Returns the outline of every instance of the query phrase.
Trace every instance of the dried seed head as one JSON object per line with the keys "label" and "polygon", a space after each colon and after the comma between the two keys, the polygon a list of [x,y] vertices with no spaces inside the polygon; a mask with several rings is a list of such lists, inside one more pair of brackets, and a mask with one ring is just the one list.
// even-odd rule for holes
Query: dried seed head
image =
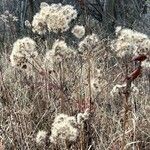
{"label": "dried seed head", "polygon": [[25,22],[25,26],[29,28],[31,27],[31,23],[27,20]]}
{"label": "dried seed head", "polygon": [[40,144],[44,144],[46,138],[47,132],[42,130],[40,131],[38,131],[36,138],[36,143],[40,145]]}
{"label": "dried seed head", "polygon": [[80,39],[81,38],[85,35],[85,30],[84,26],[81,26],[77,25],[73,27],[75,28],[72,29],[72,33],[78,38]]}
{"label": "dried seed head", "polygon": [[67,31],[69,28],[69,23],[74,19],[77,17],[77,12],[74,8],[73,6],[69,5],[63,5],[59,3],[58,4],[54,4],[48,5],[47,3],[43,2],[42,1],[40,8],[40,12],[38,13],[34,16],[32,24],[33,28],[33,32],[37,32],[39,34],[44,34],[48,28],[49,32],[53,32],[58,33],[59,31],[62,32]]}
{"label": "dried seed head", "polygon": [[10,56],[10,60],[12,65],[13,66],[23,69],[25,69],[30,68],[34,57],[35,59],[37,56],[38,55],[36,50],[35,49],[36,45],[35,41],[28,37],[24,37],[26,38],[19,39],[13,44],[13,48],[12,52]]}
{"label": "dried seed head", "polygon": [[150,69],[150,61],[146,61],[142,62],[141,66],[146,69]]}
{"label": "dried seed head", "polygon": [[116,29],[116,31],[117,39],[113,40],[111,45],[112,49],[116,51],[118,56],[121,57],[125,57],[127,55],[131,55],[129,56],[140,54],[147,54],[150,49],[150,40],[147,35],[144,34],[130,29],[124,28],[126,29],[121,29],[120,27]]}
{"label": "dried seed head", "polygon": [[[124,93],[126,86],[126,82],[125,84],[121,84],[120,86],[120,84],[116,84],[113,88],[110,93],[112,97],[114,97],[119,96],[119,95]],[[136,96],[137,95],[139,94],[139,90],[132,82],[131,87],[130,91],[131,89],[131,94]]]}
{"label": "dried seed head", "polygon": [[79,44],[79,51],[83,53],[86,53],[92,51],[96,51],[98,49],[99,45],[99,39],[97,35],[95,34],[91,34],[93,35],[89,35],[84,38]]}
{"label": "dried seed head", "polygon": [[78,113],[77,118],[77,123],[80,125],[84,123],[84,121],[89,119],[89,115],[90,115],[89,109],[86,109],[84,113]]}
{"label": "dried seed head", "polygon": [[56,116],[52,125],[51,131],[51,135],[50,138],[51,142],[56,144],[58,142],[62,142],[66,140],[69,141],[76,141],[78,134],[78,129],[76,127],[76,121],[75,117],[71,116],[71,117],[67,115],[63,114],[59,114],[61,115]]}

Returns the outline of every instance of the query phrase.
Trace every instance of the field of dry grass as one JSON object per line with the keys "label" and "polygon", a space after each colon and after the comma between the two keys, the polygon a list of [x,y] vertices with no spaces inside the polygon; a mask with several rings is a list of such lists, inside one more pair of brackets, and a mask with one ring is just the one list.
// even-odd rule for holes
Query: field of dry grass
{"label": "field of dry grass", "polygon": [[[75,18],[76,12],[73,8],[69,8],[72,17],[65,25],[63,21],[57,20],[52,24],[51,20],[46,20],[47,24],[37,15],[32,23],[33,32],[43,33],[48,32],[46,26],[50,32],[55,32],[57,39],[51,42],[46,39],[42,40],[40,36],[36,36],[31,39],[22,38],[9,46],[8,50],[6,45],[0,57],[0,150],[93,150],[150,150],[150,54],[150,40],[147,35],[128,29],[120,29],[116,30],[116,35],[113,39],[107,38],[104,39],[93,33],[84,33],[84,27],[78,28],[72,32],[74,36],[74,42],[65,40],[66,35],[61,34],[58,30],[67,30],[67,26]],[[48,15],[44,8],[49,6],[43,3],[40,13]],[[63,116],[58,119],[56,118],[61,114]],[[26,22],[30,28],[30,23]]]}

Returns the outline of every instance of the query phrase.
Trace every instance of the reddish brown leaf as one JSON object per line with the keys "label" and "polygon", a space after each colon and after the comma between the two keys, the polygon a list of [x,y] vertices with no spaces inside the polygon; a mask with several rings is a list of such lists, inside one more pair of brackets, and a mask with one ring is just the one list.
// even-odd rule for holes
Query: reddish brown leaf
{"label": "reddish brown leaf", "polygon": [[127,76],[127,80],[132,80],[132,81],[136,79],[141,73],[141,67],[138,67],[138,68],[134,70],[131,74]]}
{"label": "reddish brown leaf", "polygon": [[141,55],[134,56],[132,59],[132,61],[143,61],[148,57],[144,54],[139,54]]}

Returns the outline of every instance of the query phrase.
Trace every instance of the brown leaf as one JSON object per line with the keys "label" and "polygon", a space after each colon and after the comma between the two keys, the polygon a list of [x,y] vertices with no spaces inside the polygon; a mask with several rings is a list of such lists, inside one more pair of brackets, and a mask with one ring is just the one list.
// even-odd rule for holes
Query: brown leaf
{"label": "brown leaf", "polygon": [[138,67],[138,68],[134,70],[131,74],[127,76],[127,80],[132,80],[132,81],[136,79],[141,73],[141,67]]}
{"label": "brown leaf", "polygon": [[134,56],[132,59],[132,61],[143,61],[148,57],[144,54],[139,54],[141,55]]}

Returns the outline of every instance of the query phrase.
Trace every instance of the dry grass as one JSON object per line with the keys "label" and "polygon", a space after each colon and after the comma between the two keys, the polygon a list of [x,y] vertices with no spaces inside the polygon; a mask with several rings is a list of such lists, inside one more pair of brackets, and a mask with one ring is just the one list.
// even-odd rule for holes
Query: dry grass
{"label": "dry grass", "polygon": [[[79,55],[74,58],[69,60],[64,60],[60,70],[59,66],[57,72],[58,73],[42,75],[38,72],[28,75],[24,72],[11,67],[8,54],[4,54],[1,60],[1,73],[0,77],[1,93],[1,107],[0,111],[1,129],[1,140],[7,149],[23,149],[21,150],[30,149],[64,149],[59,147],[59,145],[47,144],[41,147],[36,144],[35,140],[36,134],[40,129],[48,131],[50,133],[52,123],[56,114],[64,112],[69,115],[73,115],[83,111],[90,99],[91,99],[91,118],[86,122],[81,134],[76,142],[71,144],[70,149],[93,149],[98,150],[102,149],[107,150],[121,150],[123,138],[124,138],[124,149],[137,149],[148,150],[150,145],[150,139],[149,135],[150,129],[150,120],[149,112],[150,114],[149,99],[149,87],[150,83],[149,78],[149,72],[144,69],[141,76],[136,79],[134,83],[140,91],[138,95],[131,94],[128,101],[128,108],[127,112],[124,104],[125,100],[125,96],[122,92],[118,97],[111,97],[110,92],[112,90],[113,86],[119,83],[123,83],[123,80],[126,70],[124,61],[117,58],[109,52],[108,44],[102,43],[101,46],[100,51],[95,52],[90,60],[90,68],[88,69],[89,62],[79,59]],[[100,83],[99,88],[96,90],[89,86],[89,82],[85,83],[85,81],[89,81],[89,71],[91,78],[98,76]],[[129,69],[130,73],[133,69],[134,64],[128,61]],[[124,129],[124,114],[126,110],[126,124]],[[96,68],[100,68],[100,72],[96,74]]]}
{"label": "dry grass", "polygon": [[[125,84],[125,76],[134,71],[138,64],[131,61],[131,58],[125,59],[117,57],[117,55],[110,47],[110,39],[102,39],[99,43],[99,48],[95,51],[91,50],[84,54],[78,53],[74,47],[75,54],[68,55],[60,62],[54,64],[54,70],[45,69],[41,70],[43,66],[43,59],[47,50],[51,47],[54,40],[48,41],[47,37],[43,40],[40,36],[33,39],[37,41],[37,47],[40,59],[37,60],[33,63],[37,63],[30,73],[20,69],[12,67],[9,59],[12,46],[4,43],[4,48],[0,58],[0,149],[13,150],[82,150],[149,150],[150,146],[150,92],[150,70],[142,68],[142,74],[127,84],[127,86],[116,95],[112,96],[111,91],[116,84]],[[50,142],[49,137],[51,134],[51,126],[56,115],[60,113],[64,113],[74,117],[80,112],[84,112],[86,108],[90,108],[90,116],[89,118],[80,129],[80,133],[76,141],[72,142],[65,141],[65,145],[61,145],[60,143],[54,144]],[[40,145],[36,142],[36,135],[39,130],[43,130],[48,132],[46,139],[44,144]],[[137,93],[130,91],[132,82],[137,87],[139,92]],[[77,47],[79,40],[75,40],[75,47]],[[52,35],[54,39],[56,35]],[[61,40],[63,38],[58,36]],[[69,41],[71,43],[72,38]]]}

